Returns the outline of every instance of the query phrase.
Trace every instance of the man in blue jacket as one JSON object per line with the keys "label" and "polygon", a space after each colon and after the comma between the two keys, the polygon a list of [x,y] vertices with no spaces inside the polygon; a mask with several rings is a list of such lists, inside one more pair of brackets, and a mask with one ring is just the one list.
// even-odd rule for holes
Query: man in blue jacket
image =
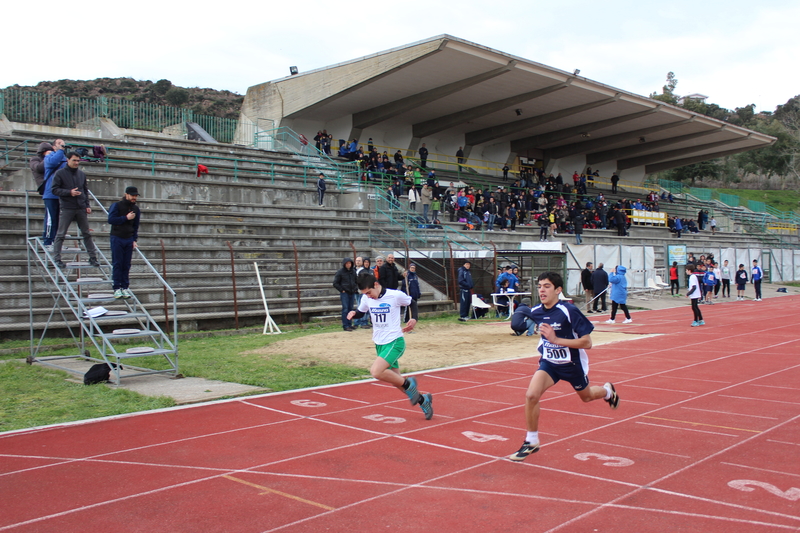
{"label": "man in blue jacket", "polygon": [[108,214],[108,222],[111,226],[110,239],[112,258],[112,275],[114,294],[114,298],[131,298],[132,294],[129,288],[129,275],[133,250],[138,247],[138,230],[141,216],[139,208],[136,204],[139,196],[138,187],[130,186],[126,188],[124,198],[110,206]]}
{"label": "man in blue jacket", "polygon": [[460,296],[460,316],[459,321],[465,321],[469,320],[469,313],[471,305],[471,291],[474,286],[474,283],[470,272],[471,264],[470,260],[466,260],[463,266],[458,269],[458,281]]}
{"label": "man in blue jacket", "polygon": [[607,278],[611,286],[611,297],[612,303],[610,319],[604,323],[614,324],[617,308],[621,308],[626,317],[622,324],[632,323],[631,316],[626,304],[627,300],[628,286],[627,280],[625,276],[626,272],[626,268],[620,265],[611,271],[612,275]]}
{"label": "man in blue jacket", "polygon": [[44,156],[43,164],[44,166],[44,180],[42,185],[43,191],[42,195],[46,210],[44,223],[45,225],[42,237],[44,245],[52,247],[58,230],[60,206],[59,197],[52,192],[52,178],[57,171],[65,167],[67,163],[67,159],[64,152],[65,146],[63,139],[56,139],[51,147],[54,149]]}

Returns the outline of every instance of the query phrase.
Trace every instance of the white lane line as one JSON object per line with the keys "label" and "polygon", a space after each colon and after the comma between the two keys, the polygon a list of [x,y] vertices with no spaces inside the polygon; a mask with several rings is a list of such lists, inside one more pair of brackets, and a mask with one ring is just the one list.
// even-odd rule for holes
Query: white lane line
{"label": "white lane line", "polygon": [[776,474],[783,475],[800,478],[800,474],[792,473],[761,468],[733,463],[725,462],[721,462],[721,464],[747,469]]}
{"label": "white lane line", "polygon": [[645,422],[635,422],[638,424],[651,426],[669,429],[675,430],[688,431],[708,434],[725,436],[732,437],[739,437],[739,435],[733,434],[729,434],[718,432],[714,432],[702,430],[665,425],[661,424],[657,424]]}
{"label": "white lane line", "polygon": [[586,442],[587,442],[628,449],[631,449],[651,453],[664,455],[677,457],[682,458],[691,459],[691,457],[683,455],[653,450],[645,449],[634,447],[611,443],[609,443],[587,439],[581,439]]}
{"label": "white lane line", "polygon": [[705,412],[720,414],[724,414],[740,416],[759,418],[763,419],[776,420],[780,419],[776,417],[772,417],[757,415],[752,415],[748,414],[731,412],[715,410],[704,409],[682,406],[681,409]]}

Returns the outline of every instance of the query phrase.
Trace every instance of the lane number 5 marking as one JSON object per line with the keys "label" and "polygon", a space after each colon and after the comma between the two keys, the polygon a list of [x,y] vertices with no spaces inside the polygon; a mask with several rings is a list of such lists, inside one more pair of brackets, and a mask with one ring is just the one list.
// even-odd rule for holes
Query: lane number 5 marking
{"label": "lane number 5 marking", "polygon": [[587,461],[591,459],[597,459],[601,461],[607,461],[602,463],[604,466],[615,467],[625,467],[633,465],[634,461],[626,458],[620,457],[608,456],[596,453],[580,453],[573,456],[580,461]]}

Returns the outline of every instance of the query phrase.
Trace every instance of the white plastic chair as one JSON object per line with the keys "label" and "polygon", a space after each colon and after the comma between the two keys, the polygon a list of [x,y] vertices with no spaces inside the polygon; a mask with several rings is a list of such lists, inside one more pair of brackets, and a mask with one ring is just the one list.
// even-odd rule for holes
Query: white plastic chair
{"label": "white plastic chair", "polygon": [[660,297],[662,292],[663,292],[664,288],[656,284],[656,282],[651,278],[647,278],[647,288],[649,292],[651,297],[655,298],[656,297]]}
{"label": "white plastic chair", "polygon": [[665,289],[671,286],[670,285],[664,282],[660,275],[655,275],[655,284],[660,287],[664,289]]}
{"label": "white plastic chair", "polygon": [[477,319],[476,308],[489,309],[491,308],[491,306],[479,298],[476,294],[472,294],[471,307],[471,312],[473,316],[473,319]]}

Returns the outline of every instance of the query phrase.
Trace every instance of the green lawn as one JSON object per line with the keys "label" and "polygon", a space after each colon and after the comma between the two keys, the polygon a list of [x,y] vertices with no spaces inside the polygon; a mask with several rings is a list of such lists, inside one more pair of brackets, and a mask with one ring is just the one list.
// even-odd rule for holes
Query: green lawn
{"label": "green lawn", "polygon": [[[265,356],[248,353],[273,342],[309,335],[340,330],[338,325],[321,327],[315,326],[286,331],[281,335],[263,335],[259,332],[245,334],[222,332],[216,335],[186,338],[179,341],[179,369],[184,376],[219,380],[257,386],[279,391],[331,384],[363,379],[369,377],[367,368],[331,364],[321,361],[291,362],[289,354]],[[0,389],[0,431],[155,409],[174,405],[174,401],[168,397],[151,398],[126,390],[116,390],[103,385],[86,386],[66,379],[78,377],[65,372],[38,365],[28,365],[20,361],[27,353],[0,355]],[[163,357],[137,359],[138,366],[156,369],[167,368]],[[75,346],[40,352],[39,356],[76,354]],[[8,341],[0,343],[0,349],[27,347],[29,341]],[[64,339],[52,339],[46,344],[63,345],[68,341]],[[430,318],[426,322],[440,320],[452,321],[452,318]]]}
{"label": "green lawn", "polygon": [[794,211],[800,213],[800,192],[793,190],[762,190],[740,189],[715,189],[720,193],[735,195],[739,196],[741,200],[740,205],[747,206],[747,200],[763,202],[781,211]]}

